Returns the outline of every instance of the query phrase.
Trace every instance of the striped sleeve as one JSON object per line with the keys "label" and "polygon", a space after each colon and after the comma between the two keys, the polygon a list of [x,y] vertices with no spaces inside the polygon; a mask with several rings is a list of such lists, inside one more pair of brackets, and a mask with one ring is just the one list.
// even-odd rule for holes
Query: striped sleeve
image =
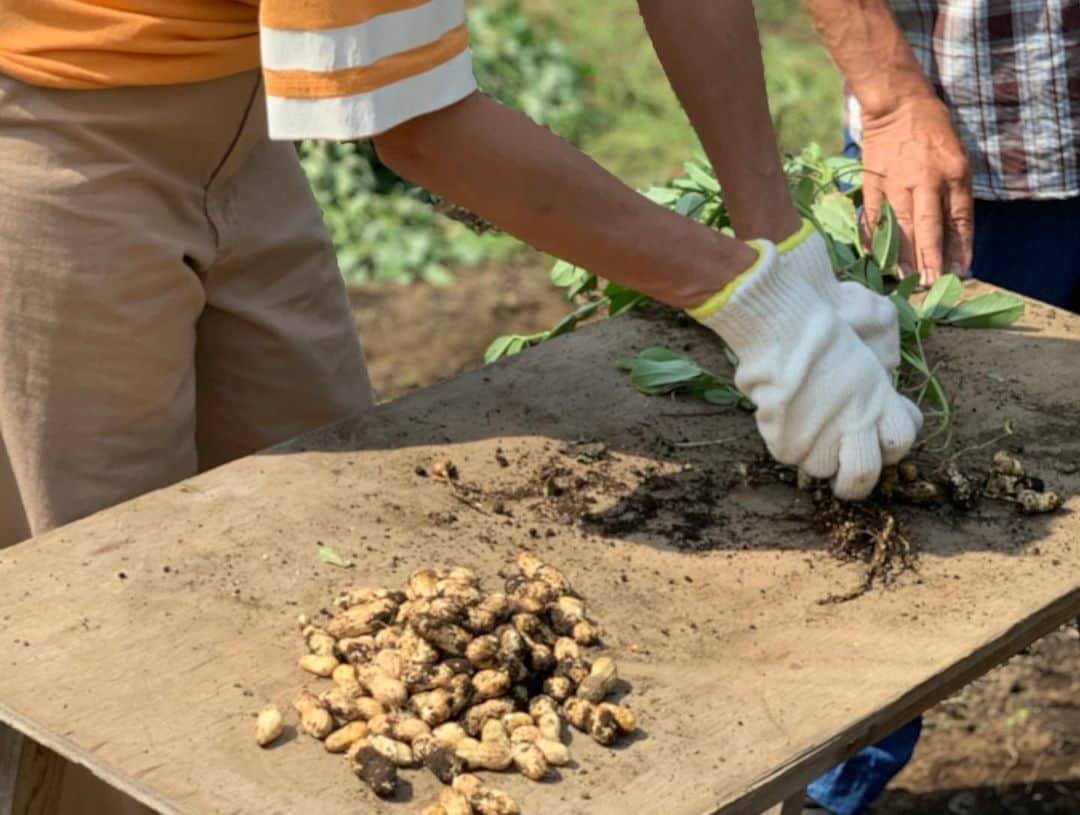
{"label": "striped sleeve", "polygon": [[347,140],[366,138],[390,129],[410,119],[453,104],[476,91],[465,23],[464,0],[262,0],[260,15],[262,63],[267,97],[270,137],[290,141],[309,138]]}

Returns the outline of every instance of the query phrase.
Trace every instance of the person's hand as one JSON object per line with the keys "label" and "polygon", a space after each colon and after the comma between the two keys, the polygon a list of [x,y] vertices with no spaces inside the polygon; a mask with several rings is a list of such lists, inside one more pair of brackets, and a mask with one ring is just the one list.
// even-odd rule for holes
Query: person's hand
{"label": "person's hand", "polygon": [[896,308],[889,299],[875,293],[855,281],[840,282],[836,277],[824,240],[811,222],[804,220],[800,229],[777,245],[782,274],[803,275],[821,296],[854,331],[861,341],[869,347],[885,370],[891,374],[900,364],[900,330]]}
{"label": "person's hand", "polygon": [[889,110],[874,114],[864,110],[862,116],[864,227],[870,234],[879,220],[882,200],[886,198],[895,211],[903,236],[900,257],[902,275],[919,274],[923,285],[930,285],[946,272],[965,277],[971,264],[973,236],[973,202],[970,170],[966,153],[956,134],[944,105],[936,97],[918,96],[906,99]]}
{"label": "person's hand", "polygon": [[734,382],[757,407],[755,419],[771,455],[780,463],[797,466],[814,478],[831,478],[834,494],[841,499],[864,499],[875,487],[883,464],[896,464],[909,451],[922,424],[919,408],[894,390],[890,378],[876,357],[802,273],[782,269],[775,246],[762,240],[753,244],[761,253],[757,265],[737,281],[737,286],[719,309],[707,303],[689,313],[722,336],[739,357]]}

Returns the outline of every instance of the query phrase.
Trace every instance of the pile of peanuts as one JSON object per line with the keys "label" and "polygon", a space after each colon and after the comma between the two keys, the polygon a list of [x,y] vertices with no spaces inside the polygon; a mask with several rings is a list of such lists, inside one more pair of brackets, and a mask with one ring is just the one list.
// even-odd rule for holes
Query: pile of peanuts
{"label": "pile of peanuts", "polygon": [[[515,815],[520,809],[509,795],[487,786],[468,770],[502,771],[513,768],[536,782],[549,776],[550,768],[568,764],[569,754],[563,739],[563,721],[605,746],[636,729],[634,713],[608,700],[618,684],[616,665],[608,655],[589,661],[583,649],[599,644],[599,631],[563,573],[528,551],[517,555],[518,574],[506,580],[505,592],[485,592],[473,570],[461,567],[419,571],[410,576],[404,591],[368,587],[346,589],[334,601],[336,613],[322,626],[303,616],[298,620],[308,651],[298,663],[306,671],[332,683],[321,693],[303,689],[292,703],[304,732],[322,741],[327,751],[345,754],[355,774],[380,798],[395,794],[399,768],[424,766],[447,786],[423,815]],[[266,747],[281,735],[284,717],[272,704],[259,712],[256,742]]]}

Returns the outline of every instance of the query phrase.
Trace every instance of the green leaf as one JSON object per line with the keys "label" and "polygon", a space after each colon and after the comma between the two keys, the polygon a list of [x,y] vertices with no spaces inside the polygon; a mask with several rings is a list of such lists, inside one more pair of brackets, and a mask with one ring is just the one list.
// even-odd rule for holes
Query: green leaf
{"label": "green leaf", "polygon": [[909,333],[915,332],[918,327],[919,317],[912,305],[897,291],[895,291],[889,296],[897,311],[899,324],[902,332]]}
{"label": "green leaf", "polygon": [[679,200],[681,193],[677,190],[670,187],[658,187],[654,186],[646,190],[643,194],[650,200],[658,204],[669,208]]}
{"label": "green leaf", "polygon": [[446,268],[439,264],[435,263],[428,263],[423,268],[421,272],[421,276],[425,283],[438,287],[445,287],[451,285],[454,281],[454,277]]}
{"label": "green leaf", "polygon": [[[824,164],[832,173],[836,180],[852,189],[860,189],[862,185],[862,179],[863,173],[861,161],[857,159],[840,156],[825,158]],[[851,194],[850,188],[847,194]]]}
{"label": "green leaf", "polygon": [[958,301],[962,293],[962,282],[956,275],[948,274],[938,279],[927,294],[918,310],[925,319],[936,320],[944,316]]}
{"label": "green leaf", "polygon": [[680,215],[692,217],[697,214],[701,207],[708,201],[708,197],[698,192],[688,192],[681,197],[676,204],[675,211]]}
{"label": "green leaf", "polygon": [[639,391],[651,395],[667,392],[680,386],[689,384],[705,372],[697,364],[688,358],[661,347],[652,347],[644,350],[631,360],[624,360],[619,363],[620,368],[630,373],[632,383]]}
{"label": "green leaf", "polygon": [[874,259],[884,274],[895,275],[900,248],[900,232],[894,211],[887,201],[882,201],[879,223],[875,227],[872,239],[872,251]]}
{"label": "green leaf", "polygon": [[851,246],[833,241],[832,244],[835,254],[835,263],[840,270],[848,267],[857,262],[858,258]]}
{"label": "green leaf", "polygon": [[613,283],[608,283],[603,290],[604,297],[608,299],[608,310],[609,316],[617,316],[651,301],[647,296]]}
{"label": "green leaf", "polygon": [[791,194],[796,207],[800,214],[804,216],[812,215],[813,205],[818,193],[818,188],[816,183],[812,178],[806,177],[801,177],[792,187]]}
{"label": "green leaf", "polygon": [[728,362],[733,368],[737,368],[739,363],[738,357],[728,344],[724,342],[723,349],[725,357]]}
{"label": "green leaf", "polygon": [[684,166],[687,175],[691,181],[706,192],[715,193],[720,191],[720,184],[710,172],[700,165],[694,162],[687,162]]}
{"label": "green leaf", "polygon": [[594,300],[584,304],[571,313],[566,315],[551,329],[542,336],[542,340],[548,340],[575,330],[579,322],[593,314],[604,304],[604,300]]}
{"label": "green leaf", "polygon": [[595,289],[597,282],[595,277],[585,270],[561,260],[554,265],[549,274],[550,280],[555,286],[566,289],[567,300],[572,300],[576,295]]}
{"label": "green leaf", "polygon": [[882,271],[872,258],[865,258],[866,278],[869,288],[877,294],[884,294],[884,281]]}
{"label": "green leaf", "polygon": [[812,207],[813,217],[823,231],[835,240],[842,244],[855,245],[859,240],[856,212],[854,205],[850,199],[842,193],[834,192],[822,196]]}
{"label": "green leaf", "polygon": [[1004,328],[1010,326],[1023,316],[1025,309],[1023,300],[1011,294],[993,292],[976,297],[958,304],[941,318],[941,322],[957,327],[970,328]]}
{"label": "green leaf", "polygon": [[510,355],[508,352],[512,342],[516,339],[516,335],[505,335],[497,338],[489,344],[484,355],[484,360],[486,364],[490,364],[506,356]]}
{"label": "green leaf", "polygon": [[721,406],[738,406],[742,401],[744,397],[734,386],[727,386],[723,387],[703,389],[700,393],[701,398],[708,403]]}
{"label": "green leaf", "polygon": [[901,296],[904,300],[908,300],[917,289],[921,280],[918,275],[910,275],[901,279],[894,292]]}
{"label": "green leaf", "polygon": [[324,563],[341,568],[348,568],[352,566],[351,562],[345,560],[337,550],[328,546],[318,546],[318,556]]}

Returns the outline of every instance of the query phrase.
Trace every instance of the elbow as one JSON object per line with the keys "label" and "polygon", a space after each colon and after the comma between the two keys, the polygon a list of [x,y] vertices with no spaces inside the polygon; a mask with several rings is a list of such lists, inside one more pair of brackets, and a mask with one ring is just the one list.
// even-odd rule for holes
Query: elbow
{"label": "elbow", "polygon": [[446,145],[453,140],[454,131],[462,117],[469,115],[473,96],[467,98],[450,106],[409,120],[373,138],[373,145],[380,160],[398,175],[420,185],[435,165],[447,155]]}
{"label": "elbow", "polygon": [[411,120],[373,138],[372,142],[379,160],[398,175],[411,181],[415,181],[417,175],[422,174],[425,158],[425,151],[422,144],[423,134],[423,126],[416,120]]}

